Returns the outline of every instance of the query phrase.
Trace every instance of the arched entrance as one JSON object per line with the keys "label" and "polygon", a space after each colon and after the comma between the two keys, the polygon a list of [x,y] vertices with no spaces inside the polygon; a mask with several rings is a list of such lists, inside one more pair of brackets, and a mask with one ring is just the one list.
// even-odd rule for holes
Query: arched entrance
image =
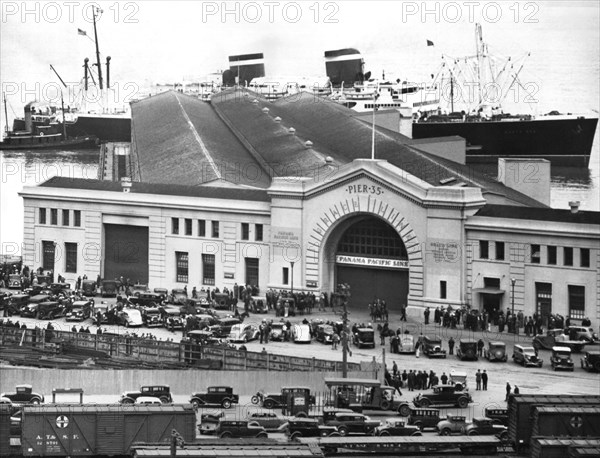
{"label": "arched entrance", "polygon": [[408,253],[399,233],[389,223],[378,217],[371,215],[356,215],[340,223],[330,236],[328,242],[330,257],[330,271],[333,276],[333,284],[348,283],[351,287],[351,298],[349,306],[356,309],[364,309],[377,298],[386,302],[389,311],[398,311],[401,304],[407,304],[409,284]]}

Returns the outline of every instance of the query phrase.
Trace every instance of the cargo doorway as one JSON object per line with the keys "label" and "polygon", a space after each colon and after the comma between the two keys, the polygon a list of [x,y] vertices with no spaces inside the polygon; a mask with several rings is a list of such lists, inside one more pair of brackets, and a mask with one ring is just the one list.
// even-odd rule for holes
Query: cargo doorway
{"label": "cargo doorway", "polygon": [[130,279],[131,283],[137,283],[148,284],[149,275],[148,256],[149,244],[148,227],[111,224],[104,223],[104,230],[105,238],[104,279],[114,279],[122,276],[125,279]]}

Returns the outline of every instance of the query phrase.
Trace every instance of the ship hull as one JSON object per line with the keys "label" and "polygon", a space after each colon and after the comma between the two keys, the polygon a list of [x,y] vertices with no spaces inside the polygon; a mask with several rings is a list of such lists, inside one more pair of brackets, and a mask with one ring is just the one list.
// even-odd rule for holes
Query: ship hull
{"label": "ship hull", "polygon": [[575,165],[588,165],[598,120],[598,118],[580,117],[549,119],[541,118],[530,120],[458,122],[431,122],[423,121],[412,123],[412,136],[416,139],[450,136],[456,135],[465,138],[467,145],[467,162],[491,162],[500,157],[524,157],[545,158],[556,164]]}
{"label": "ship hull", "polygon": [[96,137],[89,136],[87,137],[82,137],[72,138],[65,140],[59,140],[40,138],[11,137],[0,143],[0,150],[58,150],[66,148],[75,148],[79,149],[84,148],[98,148],[98,141]]}
{"label": "ship hull", "polygon": [[131,142],[131,118],[123,116],[107,116],[83,114],[78,114],[76,122],[67,124],[67,132],[68,136],[82,136],[87,135],[96,137],[102,142]]}

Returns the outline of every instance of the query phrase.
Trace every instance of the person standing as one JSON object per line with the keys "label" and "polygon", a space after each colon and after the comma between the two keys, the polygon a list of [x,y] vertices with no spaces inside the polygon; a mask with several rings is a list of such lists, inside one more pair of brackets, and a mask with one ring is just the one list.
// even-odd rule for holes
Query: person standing
{"label": "person standing", "polygon": [[429,306],[428,308],[427,306],[424,312],[424,324],[427,325],[429,324],[429,320],[430,312]]}
{"label": "person standing", "polygon": [[449,341],[448,342],[449,351],[449,355],[453,355],[454,353],[454,348],[455,342],[453,338],[454,337],[450,337]]}
{"label": "person standing", "polygon": [[476,383],[476,390],[481,390],[481,373],[480,369],[478,369],[475,375]]}
{"label": "person standing", "polygon": [[403,304],[401,307],[400,312],[401,310],[401,316],[400,321],[407,321],[406,312],[406,305]]}
{"label": "person standing", "polygon": [[511,386],[509,382],[507,380],[506,387],[506,394],[505,401],[508,401],[508,399],[511,393]]}
{"label": "person standing", "polygon": [[478,356],[481,357],[482,357],[483,347],[484,349],[485,344],[483,340],[484,339],[479,339],[477,343]]}
{"label": "person standing", "polygon": [[488,376],[488,375],[485,369],[481,375],[482,387],[483,390],[487,390]]}
{"label": "person standing", "polygon": [[518,386],[515,385],[513,392],[516,396],[517,395],[520,393]]}
{"label": "person standing", "polygon": [[336,333],[334,333],[332,337],[332,350],[336,350],[337,348],[338,342],[339,344],[340,339],[339,335]]}
{"label": "person standing", "polygon": [[448,376],[443,372],[440,378],[442,384],[445,385],[447,384],[448,380]]}

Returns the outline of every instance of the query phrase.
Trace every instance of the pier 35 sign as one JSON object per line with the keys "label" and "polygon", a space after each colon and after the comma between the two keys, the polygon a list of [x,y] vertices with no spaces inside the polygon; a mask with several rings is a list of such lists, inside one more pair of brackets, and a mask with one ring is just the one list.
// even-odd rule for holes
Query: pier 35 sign
{"label": "pier 35 sign", "polygon": [[359,257],[355,256],[337,255],[336,258],[336,263],[340,264],[359,265],[372,267],[376,267],[398,269],[408,269],[409,267],[408,260],[404,260],[380,258]]}

